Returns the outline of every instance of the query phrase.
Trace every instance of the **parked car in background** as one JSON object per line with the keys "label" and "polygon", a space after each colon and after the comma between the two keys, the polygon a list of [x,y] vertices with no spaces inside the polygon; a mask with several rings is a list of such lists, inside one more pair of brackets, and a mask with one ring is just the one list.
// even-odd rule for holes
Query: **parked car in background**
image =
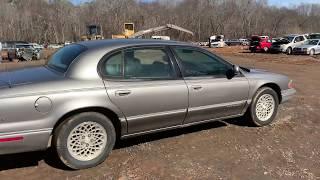
{"label": "parked car in background", "polygon": [[65,45],[59,44],[50,44],[46,47],[50,49],[59,49],[63,47]]}
{"label": "parked car in background", "polygon": [[31,44],[16,44],[16,57],[21,61],[27,61],[36,60],[40,60],[40,57],[41,49],[37,49]]}
{"label": "parked car in background", "polygon": [[270,39],[269,36],[258,36],[262,39]]}
{"label": "parked car in background", "polygon": [[271,52],[281,52],[285,53],[289,55],[292,54],[294,48],[298,46],[303,45],[305,42],[306,44],[307,39],[305,35],[289,35],[280,39],[276,42],[272,43],[271,49]]}
{"label": "parked car in background", "polygon": [[209,42],[205,41],[207,42],[198,42],[198,45],[201,46],[209,46]]}
{"label": "parked car in background", "polygon": [[5,154],[41,150],[45,150],[50,146],[55,149],[57,155],[65,165],[73,169],[81,169],[96,166],[105,160],[114,147],[116,140],[140,135],[155,132],[235,117],[246,116],[245,120],[256,126],[265,126],[270,124],[274,121],[280,104],[289,100],[295,93],[292,81],[286,76],[261,70],[244,68],[230,63],[218,56],[206,50],[188,43],[158,40],[125,39],[121,40],[111,40],[89,41],[72,44],[57,51],[51,58],[46,66],[0,73],[0,125],[0,155]]}
{"label": "parked car in background", "polygon": [[320,40],[318,39],[311,39],[309,40],[303,45],[298,46],[293,49],[293,54],[304,54],[312,56],[319,54],[320,54]]}
{"label": "parked car in background", "polygon": [[44,49],[44,46],[42,45],[37,44],[39,43],[30,43],[34,49],[39,50],[40,51]]}
{"label": "parked car in background", "polygon": [[320,39],[320,33],[313,33],[309,34],[307,38],[310,39]]}
{"label": "parked car in background", "polygon": [[152,36],[151,39],[162,40],[170,40],[170,36]]}
{"label": "parked car in background", "polygon": [[229,46],[237,46],[242,45],[242,42],[238,39],[227,39],[225,42],[226,45]]}
{"label": "parked car in background", "polygon": [[226,46],[226,44],[224,40],[224,35],[214,35],[210,37],[209,40],[209,47],[212,48],[220,48]]}
{"label": "parked car in background", "polygon": [[240,38],[239,40],[241,44],[241,45],[245,46],[249,46],[250,45],[250,41],[248,39]]}
{"label": "parked car in background", "polygon": [[17,53],[16,44],[18,43],[22,44],[26,44],[29,42],[21,41],[5,41],[3,42],[2,43],[2,57],[3,55],[4,59],[8,59],[9,61],[13,61],[12,60],[17,58]]}
{"label": "parked car in background", "polygon": [[252,52],[268,52],[271,47],[272,43],[271,39],[267,36],[256,36],[256,35],[251,37],[249,50]]}

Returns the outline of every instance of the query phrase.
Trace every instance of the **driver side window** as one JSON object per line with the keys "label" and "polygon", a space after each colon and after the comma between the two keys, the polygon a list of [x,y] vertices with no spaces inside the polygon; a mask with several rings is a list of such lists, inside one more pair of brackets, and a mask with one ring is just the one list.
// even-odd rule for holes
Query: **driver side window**
{"label": "driver side window", "polygon": [[207,76],[222,77],[226,77],[226,73],[231,67],[228,65],[215,58],[197,50],[188,48],[183,48],[178,47],[174,48],[175,55],[177,55],[180,60],[183,67],[183,75],[186,77],[198,77]]}

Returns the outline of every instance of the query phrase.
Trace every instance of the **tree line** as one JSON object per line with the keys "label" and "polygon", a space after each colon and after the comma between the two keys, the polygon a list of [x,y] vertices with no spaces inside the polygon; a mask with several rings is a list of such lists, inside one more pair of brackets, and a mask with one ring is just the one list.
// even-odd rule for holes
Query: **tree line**
{"label": "tree line", "polygon": [[103,34],[105,38],[111,38],[111,34],[120,34],[123,30],[123,23],[127,22],[131,22],[135,23],[135,29],[140,30],[163,25],[170,23],[189,29],[196,34],[192,37],[187,34],[171,31],[157,33],[160,35],[169,35],[176,39],[194,41],[204,41],[210,36],[216,34],[222,34],[229,38],[244,38],[249,37],[254,34],[261,35],[268,35],[274,37],[294,33],[303,33],[320,32],[320,4],[302,4],[298,6],[288,8],[282,7],[269,6],[267,0],[159,0],[155,1],[137,0],[96,0],[85,3],[79,5],[75,5],[66,0],[0,0],[0,41],[11,40],[17,40],[42,43],[56,43],[68,41],[79,41],[81,36],[85,34],[87,25],[96,24],[101,26]]}

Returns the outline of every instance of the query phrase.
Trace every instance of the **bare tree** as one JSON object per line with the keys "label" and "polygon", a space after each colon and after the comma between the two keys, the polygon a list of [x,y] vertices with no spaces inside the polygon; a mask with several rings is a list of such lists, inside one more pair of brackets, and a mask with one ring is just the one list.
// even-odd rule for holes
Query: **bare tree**
{"label": "bare tree", "polygon": [[79,5],[75,5],[66,0],[0,0],[0,40],[22,40],[41,43],[52,42],[76,41],[80,39],[81,35],[86,34],[86,26],[92,24],[101,25],[103,34],[107,38],[111,38],[111,34],[118,34],[123,32],[123,23],[127,22],[131,22],[135,23],[136,29],[140,30],[169,23],[175,24],[194,31],[196,35],[192,37],[179,32],[171,31],[159,34],[167,34],[176,39],[199,41],[206,40],[210,35],[217,34],[223,34],[230,38],[234,38],[247,37],[253,34],[259,34],[270,35],[274,37],[292,33],[301,33],[320,32],[320,5],[316,4],[304,4],[291,8],[281,8],[268,6],[267,0],[161,0],[149,2],[137,0],[97,0],[87,3]]}

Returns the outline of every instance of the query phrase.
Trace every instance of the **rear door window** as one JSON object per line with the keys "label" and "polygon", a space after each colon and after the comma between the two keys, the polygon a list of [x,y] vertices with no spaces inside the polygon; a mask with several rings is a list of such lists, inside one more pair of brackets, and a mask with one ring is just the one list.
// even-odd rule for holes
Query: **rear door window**
{"label": "rear door window", "polygon": [[141,48],[137,49],[129,49],[124,51],[124,74],[126,79],[172,79],[174,75],[173,69],[168,55],[167,54],[164,49],[160,48]]}

